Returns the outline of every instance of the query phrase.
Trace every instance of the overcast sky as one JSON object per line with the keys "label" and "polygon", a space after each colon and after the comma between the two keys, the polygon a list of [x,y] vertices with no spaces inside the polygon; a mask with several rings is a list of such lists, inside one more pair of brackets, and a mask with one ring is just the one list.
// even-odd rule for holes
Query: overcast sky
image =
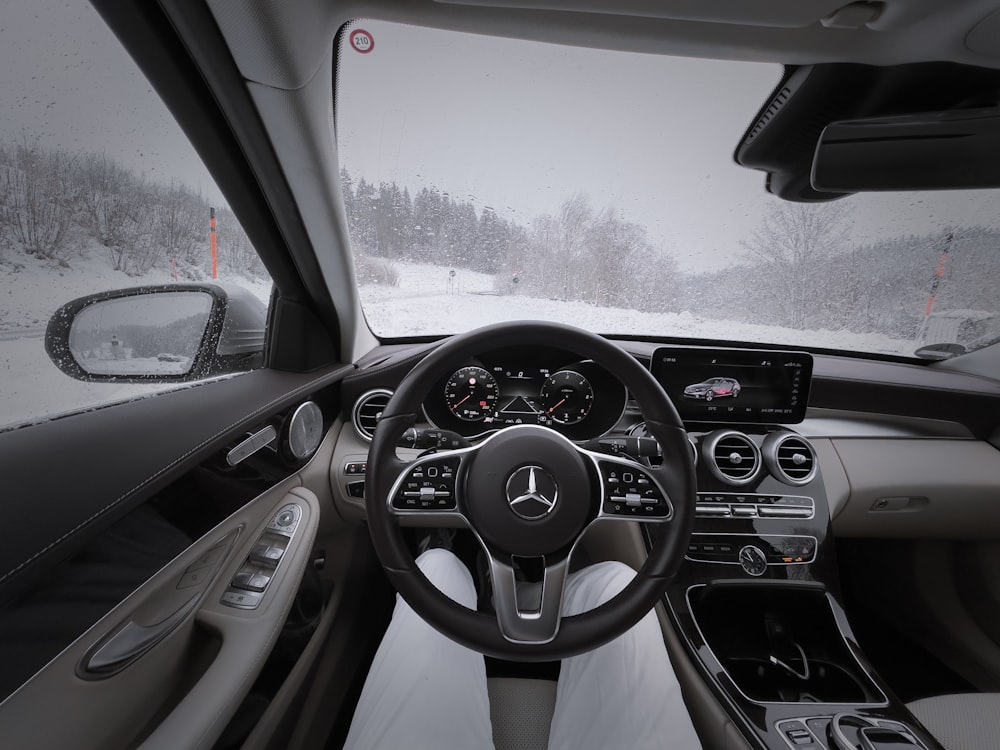
{"label": "overcast sky", "polygon": [[[340,67],[338,121],[342,160],[358,177],[397,182],[413,190],[432,185],[527,225],[535,215],[556,212],[562,201],[580,191],[589,195],[595,208],[614,207],[625,219],[645,225],[653,242],[676,257],[684,270],[714,269],[743,255],[739,242],[750,235],[773,198],[764,193],[764,174],[737,167],[732,160],[734,146],[780,76],[778,65],[720,62],[587,50],[426,30],[362,21],[376,43],[364,55],[345,44]],[[83,0],[4,0],[0,8],[0,136],[7,142],[27,136],[46,146],[106,153],[159,182],[180,181],[216,200],[220,194],[184,135],[95,11]],[[1000,213],[993,193],[954,193],[930,199],[914,194],[849,199],[855,239],[932,231],[950,224],[994,223]]]}
{"label": "overcast sky", "polygon": [[[581,49],[360,21],[356,26],[370,33],[375,43],[370,52],[359,52],[345,39],[339,73],[338,134],[342,161],[357,179],[394,181],[412,189],[432,185],[526,224],[538,214],[555,213],[562,201],[580,191],[589,195],[595,208],[615,207],[626,219],[644,225],[654,243],[675,256],[684,270],[712,270],[745,254],[739,243],[753,232],[773,198],[764,191],[765,174],[736,166],[732,155],[744,131],[778,81],[782,71],[779,65],[700,60]],[[998,202],[993,194],[950,193],[928,201],[918,194],[849,198],[854,237],[860,241],[886,233],[907,234],[942,228],[950,222],[993,221]]]}
{"label": "overcast sky", "polygon": [[220,195],[202,162],[164,105],[94,9],[84,0],[2,0],[0,7],[0,136],[7,142],[25,137],[37,140],[42,146],[106,153],[157,182],[180,181],[212,198]]}

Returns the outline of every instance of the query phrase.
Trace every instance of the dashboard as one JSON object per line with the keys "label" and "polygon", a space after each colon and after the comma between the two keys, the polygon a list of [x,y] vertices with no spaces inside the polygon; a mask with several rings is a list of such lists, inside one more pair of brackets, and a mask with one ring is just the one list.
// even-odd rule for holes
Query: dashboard
{"label": "dashboard", "polygon": [[[482,436],[507,426],[529,424],[553,428],[574,441],[596,438],[611,430],[624,414],[629,396],[620,382],[598,363],[557,349],[536,347],[496,349],[471,359],[436,384],[424,402],[425,417],[431,424],[469,438]],[[797,423],[804,418],[812,369],[812,355],[800,352],[684,347],[661,347],[651,354],[650,372],[670,396],[683,420],[746,423],[764,422]]]}
{"label": "dashboard", "polygon": [[547,347],[520,347],[494,350],[474,358],[437,383],[425,399],[424,412],[429,422],[439,428],[453,431],[465,437],[477,437],[508,426],[524,424],[539,425],[551,428],[574,440],[581,440],[600,436],[612,428],[625,412],[627,393],[621,383],[604,368],[592,360],[580,360],[577,355]]}
{"label": "dashboard", "polygon": [[[999,511],[989,501],[1000,481],[1000,464],[993,435],[1000,386],[969,375],[905,363],[766,349],[683,346],[641,341],[619,341],[621,348],[647,366],[674,404],[687,428],[696,478],[695,522],[680,570],[665,592],[668,617],[707,685],[747,737],[758,737],[762,747],[793,747],[805,737],[824,748],[832,713],[848,706],[858,715],[933,747],[927,736],[913,734],[910,714],[893,697],[859,648],[840,600],[834,530],[854,554],[875,550],[881,563],[901,553],[901,566],[914,564],[921,540],[947,538],[975,539],[994,532]],[[645,446],[642,416],[619,381],[599,363],[553,347],[520,346],[476,351],[427,391],[422,407],[429,425],[476,440],[513,424],[540,424],[577,441],[595,441],[589,451],[627,454],[643,466],[659,463],[656,454],[631,452]],[[426,351],[422,345],[393,344],[360,363],[357,374],[345,380],[344,397],[356,430],[344,432],[329,466],[338,509],[345,518],[364,518],[367,444],[393,391]],[[824,664],[807,677],[797,676],[773,659],[789,664]],[[597,548],[616,543],[610,523],[590,540]],[[775,626],[794,635],[794,646],[776,652]],[[660,527],[650,524],[640,527],[647,540],[656,540]],[[935,612],[921,615],[935,623]]]}

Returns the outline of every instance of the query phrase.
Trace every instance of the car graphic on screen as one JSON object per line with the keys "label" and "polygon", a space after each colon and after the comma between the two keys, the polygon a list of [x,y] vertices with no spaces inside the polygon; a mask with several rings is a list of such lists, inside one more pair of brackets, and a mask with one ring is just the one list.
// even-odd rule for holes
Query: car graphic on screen
{"label": "car graphic on screen", "polygon": [[711,401],[716,398],[730,397],[737,398],[741,389],[740,383],[736,379],[725,377],[712,377],[700,383],[689,385],[684,388],[683,394],[685,398]]}

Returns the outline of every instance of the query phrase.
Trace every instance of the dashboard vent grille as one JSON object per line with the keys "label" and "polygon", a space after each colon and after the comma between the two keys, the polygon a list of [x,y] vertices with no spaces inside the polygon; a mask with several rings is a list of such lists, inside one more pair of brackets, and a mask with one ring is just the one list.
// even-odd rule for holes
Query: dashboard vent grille
{"label": "dashboard vent grille", "polygon": [[353,413],[353,424],[359,436],[368,441],[372,441],[377,422],[380,418],[392,395],[391,391],[383,389],[377,389],[365,393],[355,402]]}
{"label": "dashboard vent grille", "polygon": [[814,478],[816,467],[816,456],[810,444],[803,439],[795,435],[785,434],[775,439],[773,446],[768,446],[767,452],[769,468],[783,482],[794,485],[801,485],[809,482]]}
{"label": "dashboard vent grille", "polygon": [[742,485],[750,483],[756,476],[760,468],[761,459],[760,452],[755,443],[746,434],[735,432],[714,433],[706,443],[706,455],[708,467],[717,478],[731,485]]}

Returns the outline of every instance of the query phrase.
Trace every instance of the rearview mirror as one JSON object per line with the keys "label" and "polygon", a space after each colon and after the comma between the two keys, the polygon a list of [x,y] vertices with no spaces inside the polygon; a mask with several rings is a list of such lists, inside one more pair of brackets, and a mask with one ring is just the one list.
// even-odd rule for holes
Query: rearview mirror
{"label": "rearview mirror", "polygon": [[838,193],[874,191],[902,191],[989,188],[1000,187],[1000,161],[997,157],[997,145],[1000,138],[1000,111],[996,108],[979,108],[835,122],[827,126],[822,133],[814,155],[811,176],[812,186],[818,191]]}
{"label": "rearview mirror", "polygon": [[120,290],[82,297],[61,307],[48,322],[44,344],[49,357],[62,372],[76,379],[91,381],[139,382],[181,382],[251,369],[261,365],[263,352],[266,306],[245,289],[211,284],[189,285],[176,284]]}

